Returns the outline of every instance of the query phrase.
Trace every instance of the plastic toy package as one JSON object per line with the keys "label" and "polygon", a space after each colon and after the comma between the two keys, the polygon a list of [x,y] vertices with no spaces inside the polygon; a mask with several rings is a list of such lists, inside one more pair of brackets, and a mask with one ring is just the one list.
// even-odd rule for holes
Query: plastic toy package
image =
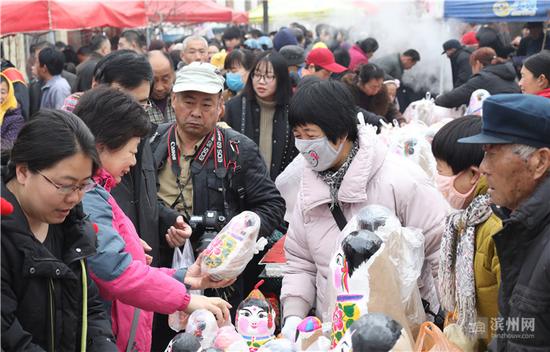
{"label": "plastic toy package", "polygon": [[233,218],[216,236],[204,251],[204,255],[201,264],[201,271],[211,276],[214,280],[233,279],[240,275],[254,255],[262,250],[267,242],[263,237],[257,241],[258,235],[260,229],[261,221],[258,215],[249,211],[244,211]]}
{"label": "plastic toy package", "polygon": [[189,317],[187,325],[185,329],[186,333],[191,334],[198,338],[200,344],[203,349],[208,348],[212,346],[217,335],[219,330],[218,325],[216,319],[213,314],[209,311],[205,309],[198,309],[192,313]]}

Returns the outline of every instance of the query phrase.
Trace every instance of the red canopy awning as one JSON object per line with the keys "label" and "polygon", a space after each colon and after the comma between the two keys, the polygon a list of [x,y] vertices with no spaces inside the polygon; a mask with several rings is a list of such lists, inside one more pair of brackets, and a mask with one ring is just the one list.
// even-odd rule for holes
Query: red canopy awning
{"label": "red canopy awning", "polygon": [[229,8],[218,4],[211,0],[149,0],[147,3],[147,15],[150,21],[155,22],[188,23],[217,22],[231,22],[233,17],[233,11]]}
{"label": "red canopy awning", "polygon": [[73,30],[106,26],[122,28],[129,28],[146,26],[147,20],[144,1],[126,0],[111,1],[89,0],[26,0],[22,1],[6,0],[0,0],[0,35],[24,32],[30,32],[54,30]]}
{"label": "red canopy awning", "polygon": [[249,21],[248,13],[246,12],[242,12],[234,11],[233,14],[232,18],[232,22],[236,24],[247,24]]}

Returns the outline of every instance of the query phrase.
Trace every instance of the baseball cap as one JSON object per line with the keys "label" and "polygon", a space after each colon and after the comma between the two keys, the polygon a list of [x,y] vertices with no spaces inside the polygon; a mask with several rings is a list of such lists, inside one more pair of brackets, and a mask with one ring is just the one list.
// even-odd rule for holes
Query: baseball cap
{"label": "baseball cap", "polygon": [[340,73],[348,69],[343,66],[336,63],[333,53],[329,49],[325,48],[318,48],[312,50],[307,56],[305,62],[309,65],[313,64],[334,73]]}
{"label": "baseball cap", "polygon": [[462,48],[462,47],[459,41],[455,39],[453,39],[446,41],[443,45],[443,52],[440,54],[445,54],[447,50],[452,49],[458,49]]}
{"label": "baseball cap", "polygon": [[176,75],[176,80],[172,90],[175,93],[186,91],[196,91],[211,94],[215,94],[223,91],[224,83],[224,79],[221,75],[220,71],[213,65],[208,63],[194,62],[185,66],[178,71]]}
{"label": "baseball cap", "polygon": [[523,144],[539,148],[544,147],[550,147],[550,99],[534,95],[526,94],[499,94],[486,98],[483,103],[483,121],[481,133],[470,137],[459,139],[458,143],[483,144]]}

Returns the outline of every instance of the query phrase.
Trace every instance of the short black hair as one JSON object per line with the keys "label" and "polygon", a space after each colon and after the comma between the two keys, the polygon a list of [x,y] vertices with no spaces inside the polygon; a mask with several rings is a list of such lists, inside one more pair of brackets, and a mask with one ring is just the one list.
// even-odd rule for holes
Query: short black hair
{"label": "short black hair", "polygon": [[55,45],[50,42],[46,41],[41,41],[34,44],[34,51],[39,50],[39,51],[45,48],[50,48],[55,49]]}
{"label": "short black hair", "polygon": [[65,44],[65,43],[61,41],[57,41],[56,43],[55,41],[55,48],[59,50],[59,51],[63,51],[67,46],[67,44]]}
{"label": "short black hair", "polygon": [[228,53],[224,62],[224,69],[229,70],[235,64],[242,66],[245,70],[250,71],[254,64],[255,60],[255,56],[251,50],[245,49],[235,49]]}
{"label": "short black hair", "polygon": [[77,55],[89,56],[90,55],[92,51],[88,45],[84,45],[79,48],[77,52]]}
{"label": "short black hair", "polygon": [[419,62],[420,60],[420,56],[419,52],[414,49],[408,49],[401,55],[410,57],[414,62]]}
{"label": "short black hair", "polygon": [[523,63],[524,67],[532,73],[535,78],[537,78],[544,74],[547,80],[550,82],[550,52],[540,52],[540,53],[533,55],[526,59]]}
{"label": "short black hair", "polygon": [[453,120],[441,128],[435,135],[432,141],[432,152],[435,158],[446,162],[451,168],[455,175],[467,169],[472,166],[479,167],[483,159],[484,155],[482,145],[474,144],[464,144],[456,142],[458,139],[472,136],[481,133],[482,122],[479,116],[472,115],[468,115]]}
{"label": "short black hair", "polygon": [[240,39],[242,38],[242,34],[241,30],[237,27],[235,26],[231,26],[225,30],[222,36],[222,40]]}
{"label": "short black hair", "polygon": [[125,38],[128,42],[136,44],[139,48],[143,48],[146,44],[146,38],[144,34],[135,30],[129,29],[130,30],[126,30],[121,33],[120,38]]}
{"label": "short black hair", "polygon": [[253,98],[255,97],[255,93],[253,87],[254,72],[259,65],[263,63],[271,63],[275,77],[276,77],[277,83],[275,94],[275,100],[278,106],[288,105],[292,94],[290,77],[289,74],[286,60],[279,52],[265,52],[260,54],[251,69],[245,87],[243,91],[248,97]]}
{"label": "short black hair", "polygon": [[80,99],[73,112],[84,121],[95,137],[96,143],[105,145],[109,150],[116,150],[124,146],[133,137],[144,137],[149,133],[150,125],[147,114],[140,104],[132,97],[128,94],[117,89],[104,86],[100,86],[86,92]]}
{"label": "short black hair", "polygon": [[86,125],[76,116],[72,113],[61,110],[42,109],[33,115],[32,120],[24,125],[12,147],[10,154],[5,181],[12,179],[15,175],[16,164],[26,164],[30,171],[34,173],[52,167],[62,160],[81,152],[92,160],[92,176],[100,166],[100,160],[95,146],[94,137]]}
{"label": "short black hair", "polygon": [[372,79],[383,79],[385,74],[382,68],[381,68],[375,64],[371,63],[366,63],[368,64],[361,65],[359,68],[359,72],[358,77],[361,83],[366,83],[370,81]]}
{"label": "short black hair", "polygon": [[95,34],[91,39],[89,46],[92,51],[96,51],[99,50],[104,42],[109,40],[107,37],[101,34]]}
{"label": "short black hair", "polygon": [[46,47],[40,51],[38,57],[40,66],[46,66],[47,70],[52,76],[59,75],[62,73],[65,61],[65,57],[63,53],[50,47]]}
{"label": "short black hair", "polygon": [[351,59],[348,51],[347,49],[338,47],[333,53],[335,60],[335,62],[345,67],[348,67],[350,63]]}
{"label": "short black hair", "polygon": [[379,47],[379,45],[376,39],[370,37],[356,43],[360,47],[363,52],[368,53],[374,53]]}
{"label": "short black hair", "polygon": [[153,75],[152,68],[146,56],[135,52],[131,50],[117,50],[103,57],[97,64],[94,70],[94,79],[97,83],[110,85],[114,83],[117,83],[126,89],[134,89],[138,87],[145,81],[153,83]]}
{"label": "short black hair", "polygon": [[300,86],[290,101],[289,114],[289,123],[292,128],[309,124],[314,124],[320,127],[330,141],[336,143],[338,139],[347,136],[347,140],[354,141],[357,139],[358,132],[356,115],[358,111],[353,97],[349,89],[340,81],[330,80],[312,80]]}

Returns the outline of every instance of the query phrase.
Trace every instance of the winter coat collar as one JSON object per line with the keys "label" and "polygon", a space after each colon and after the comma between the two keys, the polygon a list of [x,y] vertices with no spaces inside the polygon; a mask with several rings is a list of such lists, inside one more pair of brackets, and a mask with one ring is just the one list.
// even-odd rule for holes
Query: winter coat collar
{"label": "winter coat collar", "polygon": [[548,89],[545,89],[537,93],[536,95],[548,98],[550,98],[550,88],[546,88]]}
{"label": "winter coat collar", "polygon": [[[367,201],[367,186],[384,162],[388,149],[379,139],[376,134],[376,130],[369,126],[360,126],[358,135],[359,139],[359,149],[344,178],[338,193],[338,200],[343,203],[361,203]],[[302,186],[300,197],[303,205],[304,213],[320,205],[331,201],[329,189],[316,172],[306,166],[303,171]]]}
{"label": "winter coat collar", "polygon": [[103,187],[106,191],[110,193],[113,188],[117,185],[116,180],[106,169],[102,168],[98,170],[96,174],[93,178],[95,182]]}
{"label": "winter coat collar", "polygon": [[541,228],[549,224],[550,208],[550,204],[548,200],[548,194],[550,194],[550,176],[547,176],[545,180],[537,187],[532,195],[522,204],[515,211],[511,212],[509,219],[503,221],[505,225],[508,222],[517,222],[522,224],[530,231],[525,231],[526,236],[537,236],[540,232]]}
{"label": "winter coat collar", "polygon": [[49,225],[53,226],[61,226],[63,238],[63,258],[59,259],[52,255],[44,245],[38,241],[32,233],[27,220],[16,198],[7,188],[2,180],[1,185],[2,196],[14,206],[13,214],[2,217],[2,236],[11,241],[21,250],[24,256],[23,275],[32,275],[42,277],[67,278],[76,279],[75,273],[67,266],[77,261],[96,254],[95,247],[96,235],[92,224],[86,220],[80,204],[73,208],[63,223],[59,225]]}

